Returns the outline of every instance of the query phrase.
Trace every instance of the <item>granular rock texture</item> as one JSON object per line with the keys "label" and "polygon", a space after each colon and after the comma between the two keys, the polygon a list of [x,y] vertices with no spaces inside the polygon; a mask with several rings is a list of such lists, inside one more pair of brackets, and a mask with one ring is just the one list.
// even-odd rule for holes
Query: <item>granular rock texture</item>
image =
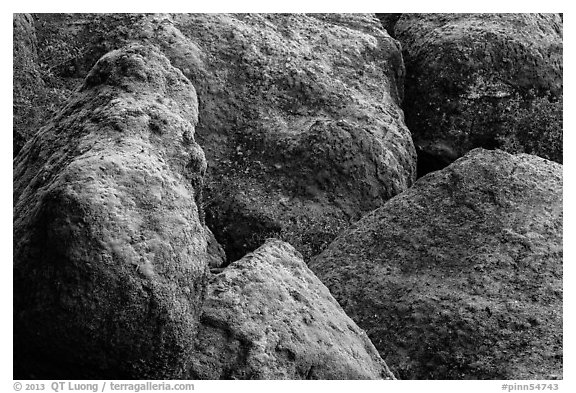
{"label": "granular rock texture", "polygon": [[225,252],[221,245],[217,241],[213,234],[208,227],[204,226],[206,233],[207,244],[208,260],[208,266],[211,268],[220,268],[227,264]]}
{"label": "granular rock texture", "polygon": [[504,152],[476,149],[443,170],[432,173],[418,180],[412,188],[390,200],[382,207],[367,215],[341,235],[321,254],[310,262],[310,267],[328,288],[350,317],[365,330],[396,376],[402,379],[549,379],[562,377],[562,165],[538,157],[524,154],[514,156]]}
{"label": "granular rock texture", "polygon": [[209,175],[207,183],[207,222],[226,249],[229,258],[234,260],[257,247],[267,236],[276,235],[293,243],[308,257],[318,252],[348,223],[409,186],[415,175],[415,152],[399,108],[404,71],[398,44],[381,30],[374,17],[366,15],[188,15],[158,16],[151,20],[148,35],[159,42],[167,42],[163,49],[172,62],[184,72],[197,88],[200,99],[199,141],[205,149],[209,163]]}
{"label": "granular rock texture", "polygon": [[[225,248],[229,260],[235,260],[259,246],[266,237],[275,235],[291,242],[308,257],[317,253],[346,225],[411,185],[415,177],[415,150],[398,105],[402,96],[404,69],[398,43],[385,33],[373,15],[201,14],[177,14],[173,15],[76,15],[62,27],[78,52],[73,69],[80,73],[96,57],[103,41],[109,46],[121,45],[127,41],[149,42],[158,45],[174,66],[181,70],[197,89],[200,114],[197,137],[207,155],[208,171],[205,191],[207,224]],[[101,24],[110,24],[113,29],[102,29]]]}
{"label": "granular rock texture", "polygon": [[327,289],[306,266],[300,254],[290,245],[270,238],[264,245],[211,278],[201,321],[196,350],[192,357],[190,378],[198,379],[394,379],[392,375],[365,333],[346,315]]}
{"label": "granular rock texture", "polygon": [[15,378],[72,379],[170,379],[183,377],[195,336],[207,274],[207,232],[203,229],[199,207],[206,162],[202,151],[193,139],[198,113],[196,93],[190,82],[154,48],[133,45],[103,56],[89,73],[74,99],[24,146],[14,162],[14,330]]}
{"label": "granular rock texture", "polygon": [[43,82],[38,67],[37,41],[32,16],[29,14],[13,14],[13,128],[13,147],[14,155],[16,155],[23,145],[31,136],[36,127],[34,115],[35,107],[38,103],[37,97],[38,91],[44,89]]}
{"label": "granular rock texture", "polygon": [[[546,114],[532,115],[535,119],[528,125],[520,124],[523,110],[528,108],[529,112],[547,112],[548,103],[542,103],[538,97],[554,102],[562,95],[562,53],[563,49],[562,20],[558,14],[403,14],[394,25],[394,36],[401,42],[406,69],[405,99],[403,107],[406,115],[406,123],[413,135],[415,144],[419,150],[419,175],[441,168],[475,147],[493,148],[500,147],[515,151],[524,151],[561,162],[562,156],[562,126],[550,131],[546,129],[548,121],[538,119]],[[385,14],[379,18],[388,26],[397,14]],[[562,109],[555,111],[556,121],[561,123]],[[532,132],[531,127],[545,128]],[[548,136],[549,131],[560,135]]]}

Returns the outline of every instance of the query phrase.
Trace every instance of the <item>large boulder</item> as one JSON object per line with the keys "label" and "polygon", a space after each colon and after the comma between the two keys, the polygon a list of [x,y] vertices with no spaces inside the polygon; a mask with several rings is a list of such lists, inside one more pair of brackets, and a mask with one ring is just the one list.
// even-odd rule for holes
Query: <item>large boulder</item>
{"label": "large boulder", "polygon": [[209,163],[209,176],[207,182],[207,221],[233,260],[254,249],[267,237],[274,235],[290,242],[308,258],[318,253],[344,227],[411,185],[415,175],[415,151],[399,107],[404,71],[398,44],[381,29],[376,19],[370,15],[179,15],[154,21],[158,25],[177,29],[199,48],[196,65],[188,63],[189,72],[184,71],[198,88],[200,100],[199,142],[205,149]]}
{"label": "large boulder", "polygon": [[14,346],[15,378],[68,379],[171,379],[184,377],[195,336],[207,277],[207,234],[201,223],[200,198],[206,163],[202,150],[193,140],[198,113],[196,92],[190,82],[154,48],[135,45],[104,55],[89,73],[74,99],[24,146],[14,162]]}
{"label": "large boulder", "polygon": [[235,262],[210,280],[195,352],[192,357],[190,378],[197,379],[390,379],[394,378],[365,333],[346,315],[327,289],[307,267],[299,253],[287,243],[271,239],[254,252]]}
{"label": "large boulder", "polygon": [[350,317],[365,330],[396,376],[402,379],[549,379],[562,377],[562,216],[562,165],[538,157],[524,154],[514,156],[504,152],[476,149],[443,170],[429,174],[416,182],[414,186],[365,217],[342,234],[321,254],[310,262],[310,267],[328,288]]}
{"label": "large boulder", "polygon": [[[395,37],[401,42],[406,69],[405,97],[404,106],[407,125],[412,132],[419,156],[419,175],[442,168],[475,147],[502,148],[514,152],[523,151],[562,163],[562,120],[563,48],[562,18],[557,14],[402,14],[393,27]],[[380,19],[388,26],[393,15],[387,14]]]}
{"label": "large boulder", "polygon": [[[207,155],[208,169],[205,193],[206,221],[225,248],[229,260],[235,260],[259,246],[265,238],[275,235],[294,244],[307,258],[319,252],[342,228],[411,185],[415,177],[415,150],[399,104],[402,94],[404,71],[399,45],[381,27],[374,15],[204,14],[177,14],[173,15],[76,15],[61,25],[69,42],[74,42],[78,53],[71,68],[76,74],[87,68],[99,53],[131,40],[156,44],[175,66],[190,79],[198,91],[200,114],[197,137]],[[49,16],[39,15],[43,26],[50,26]]]}

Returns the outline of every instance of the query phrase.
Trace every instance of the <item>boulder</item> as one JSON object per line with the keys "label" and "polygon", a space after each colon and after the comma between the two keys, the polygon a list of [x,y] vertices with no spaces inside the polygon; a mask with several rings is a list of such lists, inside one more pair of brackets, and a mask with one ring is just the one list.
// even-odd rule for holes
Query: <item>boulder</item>
{"label": "boulder", "polygon": [[[563,23],[559,14],[402,14],[393,27],[395,38],[401,42],[406,69],[405,98],[403,106],[407,126],[411,130],[418,153],[419,162],[418,171],[419,176],[445,166],[475,147],[506,149],[511,152],[526,152],[562,163],[562,114],[563,60]],[[395,14],[385,14],[380,18],[385,25],[389,25]]]}
{"label": "boulder", "polygon": [[44,125],[57,114],[72,98],[76,89],[83,83],[84,79],[99,58],[113,49],[117,49],[135,41],[131,35],[132,28],[127,27],[136,22],[142,17],[138,14],[87,14],[44,13],[40,14],[13,14],[13,49],[14,53],[13,74],[13,158],[17,155],[22,146]]}
{"label": "boulder", "polygon": [[207,231],[203,229],[201,206],[202,177],[206,168],[204,154],[193,138],[199,110],[194,86],[153,47],[133,45],[109,53],[100,59],[88,75],[73,100],[26,144],[14,160],[14,376],[18,379],[172,379],[184,377],[195,337],[207,278]]}
{"label": "boulder", "polygon": [[291,242],[308,258],[318,253],[344,227],[411,185],[415,177],[415,150],[399,104],[402,94],[404,68],[398,43],[387,34],[373,15],[355,14],[297,14],[187,14],[163,15],[78,15],[62,26],[79,48],[74,70],[87,69],[97,54],[100,42],[106,42],[108,46],[123,45],[127,40],[154,43],[194,85],[198,91],[200,115],[196,138],[206,153],[208,169],[205,191],[206,222],[226,251],[228,261],[236,260],[261,245],[265,238],[275,235]]}
{"label": "boulder", "polygon": [[220,273],[212,276],[209,283],[198,336],[189,378],[197,379],[395,379],[364,332],[346,315],[327,289],[306,266],[301,256],[292,246],[279,240],[269,239],[263,246],[230,265]]}
{"label": "boulder", "polygon": [[328,288],[346,312],[368,335],[396,376],[401,379],[545,379],[562,378],[562,230],[563,226],[562,165],[528,154],[512,155],[504,152],[475,149],[446,168],[423,177],[411,188],[364,217],[340,236],[322,253],[308,264]]}
{"label": "boulder", "polygon": [[[410,186],[415,176],[415,152],[399,106],[404,72],[398,44],[383,31],[374,17],[369,15],[179,15],[171,17],[158,17],[152,22],[158,35],[163,29],[172,32],[173,42],[165,51],[198,88],[200,103],[199,140],[206,152],[209,166],[206,194],[207,222],[225,248],[231,261],[260,245],[267,236],[277,236],[294,244],[307,258],[316,254],[342,229],[368,211]],[[173,48],[195,55],[185,56],[195,61],[183,62]]]}

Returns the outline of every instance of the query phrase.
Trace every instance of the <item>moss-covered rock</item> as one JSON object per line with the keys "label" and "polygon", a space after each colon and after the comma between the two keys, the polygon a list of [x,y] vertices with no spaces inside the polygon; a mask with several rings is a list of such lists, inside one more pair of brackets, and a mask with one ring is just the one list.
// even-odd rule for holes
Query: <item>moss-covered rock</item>
{"label": "moss-covered rock", "polygon": [[198,112],[196,91],[180,71],[172,67],[167,59],[153,48],[135,45],[109,53],[98,61],[75,96],[62,111],[26,144],[14,161],[14,376],[18,379],[171,379],[184,377],[195,336],[207,274],[207,234],[202,226],[200,210],[202,177],[207,167],[203,152],[193,139]]}
{"label": "moss-covered rock", "polygon": [[190,371],[190,378],[195,379],[395,379],[364,332],[346,315],[327,289],[307,267],[299,253],[289,244],[270,238],[264,245],[212,277],[209,284],[199,333]]}
{"label": "moss-covered rock", "polygon": [[397,377],[403,379],[543,379],[562,378],[562,230],[563,226],[562,165],[538,157],[524,154],[514,156],[504,152],[475,149],[443,170],[432,173],[419,179],[412,188],[388,201],[384,206],[367,215],[341,235],[321,254],[310,262],[310,267],[328,288],[350,317],[363,328]]}
{"label": "moss-covered rock", "polygon": [[[557,14],[403,14],[394,25],[395,37],[401,42],[407,74],[406,78],[404,108],[408,125],[419,153],[419,176],[445,166],[475,147],[507,149],[511,152],[525,152],[562,162],[562,104],[557,101],[562,98],[563,47],[562,18]],[[531,131],[521,121],[530,112],[532,121]],[[555,119],[551,124],[548,120],[551,112]],[[550,111],[550,104],[557,108]]]}
{"label": "moss-covered rock", "polygon": [[36,107],[40,105],[39,94],[45,87],[38,66],[37,39],[32,16],[28,14],[13,14],[13,155],[17,154],[24,144],[37,130],[37,112],[42,110]]}
{"label": "moss-covered rock", "polygon": [[[266,237],[277,236],[294,244],[307,258],[318,253],[339,231],[368,211],[410,186],[415,177],[415,151],[399,105],[402,94],[404,69],[398,43],[384,32],[373,15],[321,14],[308,15],[264,14],[86,15],[59,16],[58,28],[67,34],[51,36],[50,42],[64,42],[61,46],[75,54],[61,74],[63,78],[74,78],[108,50],[131,41],[154,43],[193,83],[198,93],[200,113],[197,138],[206,153],[208,170],[205,193],[206,221],[224,247],[230,260],[235,260],[259,246]],[[53,16],[38,15],[44,26],[42,31],[49,34]]]}

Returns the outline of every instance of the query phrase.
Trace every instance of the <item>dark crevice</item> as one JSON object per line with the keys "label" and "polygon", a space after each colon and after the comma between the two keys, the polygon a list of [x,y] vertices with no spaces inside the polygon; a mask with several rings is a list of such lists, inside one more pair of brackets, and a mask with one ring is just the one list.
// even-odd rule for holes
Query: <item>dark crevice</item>
{"label": "dark crevice", "polygon": [[376,16],[379,20],[383,27],[388,33],[391,37],[395,38],[395,34],[394,32],[395,26],[398,21],[402,15],[402,13],[376,13]]}
{"label": "dark crevice", "polygon": [[452,156],[447,156],[440,153],[436,153],[428,151],[418,146],[417,147],[417,179],[431,172],[437,171],[443,169],[452,163],[456,158]]}

